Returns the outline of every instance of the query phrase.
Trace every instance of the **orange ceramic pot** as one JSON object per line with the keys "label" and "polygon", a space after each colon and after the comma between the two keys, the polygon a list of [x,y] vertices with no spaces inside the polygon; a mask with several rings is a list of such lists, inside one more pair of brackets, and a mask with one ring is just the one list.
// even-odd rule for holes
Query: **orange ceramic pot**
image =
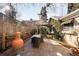
{"label": "orange ceramic pot", "polygon": [[16,32],[16,36],[12,43],[12,47],[15,49],[20,49],[24,46],[24,42],[23,41],[20,37],[20,32]]}

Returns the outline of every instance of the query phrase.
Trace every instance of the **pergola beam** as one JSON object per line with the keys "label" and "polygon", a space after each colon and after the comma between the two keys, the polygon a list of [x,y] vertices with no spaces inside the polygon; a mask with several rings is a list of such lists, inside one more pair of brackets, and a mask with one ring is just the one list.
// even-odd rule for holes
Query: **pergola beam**
{"label": "pergola beam", "polygon": [[65,19],[69,19],[79,17],[79,9],[76,10],[60,18],[61,20]]}

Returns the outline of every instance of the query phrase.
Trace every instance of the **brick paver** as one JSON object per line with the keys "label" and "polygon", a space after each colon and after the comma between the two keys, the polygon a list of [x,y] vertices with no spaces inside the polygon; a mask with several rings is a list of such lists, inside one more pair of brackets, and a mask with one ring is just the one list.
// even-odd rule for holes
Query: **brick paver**
{"label": "brick paver", "polygon": [[69,56],[69,52],[71,52],[66,48],[55,41],[54,40],[50,40],[44,39],[44,43],[41,44],[39,48],[32,48],[31,44],[31,40],[30,40],[26,43],[24,48],[20,53],[21,56]]}

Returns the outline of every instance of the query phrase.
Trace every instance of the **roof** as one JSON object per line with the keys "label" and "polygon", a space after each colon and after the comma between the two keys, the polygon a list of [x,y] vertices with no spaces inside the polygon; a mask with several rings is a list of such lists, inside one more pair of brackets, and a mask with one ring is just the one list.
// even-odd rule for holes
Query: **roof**
{"label": "roof", "polygon": [[0,12],[4,14],[5,14],[5,8],[1,8],[3,9],[0,9]]}

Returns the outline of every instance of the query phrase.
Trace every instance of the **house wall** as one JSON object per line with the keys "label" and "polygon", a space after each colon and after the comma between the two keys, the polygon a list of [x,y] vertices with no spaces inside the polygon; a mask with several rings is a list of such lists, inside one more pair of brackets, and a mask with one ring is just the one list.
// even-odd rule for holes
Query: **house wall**
{"label": "house wall", "polygon": [[79,30],[79,17],[77,17],[76,19],[75,17],[74,28],[75,29]]}

